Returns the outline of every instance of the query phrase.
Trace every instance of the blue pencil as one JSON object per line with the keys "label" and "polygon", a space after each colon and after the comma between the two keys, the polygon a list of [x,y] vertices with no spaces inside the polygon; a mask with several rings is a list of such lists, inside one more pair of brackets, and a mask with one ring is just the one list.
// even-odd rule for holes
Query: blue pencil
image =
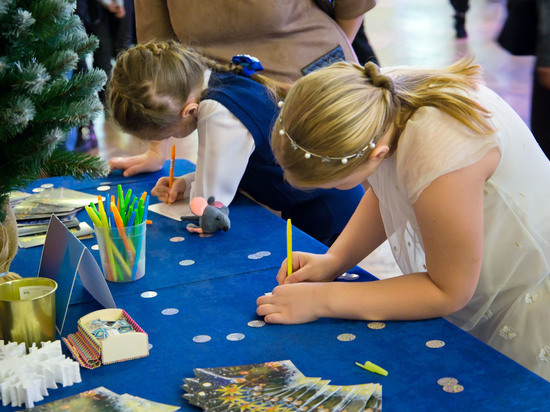
{"label": "blue pencil", "polygon": [[136,213],[135,209],[134,211],[131,205],[130,208],[131,210],[132,208],[131,214],[128,220],[127,226],[129,227],[133,226],[136,214]]}
{"label": "blue pencil", "polygon": [[148,211],[149,201],[149,195],[147,195],[144,204],[144,210],[143,215],[142,222],[146,222],[147,220]]}

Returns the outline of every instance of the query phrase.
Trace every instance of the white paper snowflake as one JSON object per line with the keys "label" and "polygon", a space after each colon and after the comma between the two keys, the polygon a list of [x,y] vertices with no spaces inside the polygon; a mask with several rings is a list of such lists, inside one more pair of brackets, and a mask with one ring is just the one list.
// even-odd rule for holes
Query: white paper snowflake
{"label": "white paper snowflake", "polygon": [[34,408],[34,402],[43,400],[48,394],[48,389],[57,389],[57,383],[67,386],[81,382],[80,369],[79,364],[71,359],[64,356],[61,349],[61,342],[57,340],[53,342],[42,342],[40,350],[35,344],[29,349],[30,354],[26,354],[25,344],[10,343],[4,344],[4,340],[0,340],[0,396],[3,407],[11,404],[15,407],[19,407],[26,403],[26,408]]}

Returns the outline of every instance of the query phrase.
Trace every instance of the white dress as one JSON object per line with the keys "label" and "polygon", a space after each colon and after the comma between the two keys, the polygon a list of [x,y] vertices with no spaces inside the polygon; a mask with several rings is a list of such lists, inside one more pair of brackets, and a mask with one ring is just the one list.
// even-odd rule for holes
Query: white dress
{"label": "white dress", "polygon": [[499,146],[501,153],[501,160],[494,174],[485,184],[484,211],[484,250],[480,277],[474,295],[466,307],[445,318],[544,378],[550,381],[550,163],[521,119],[498,95],[485,87],[481,87],[473,96],[493,114],[492,120],[498,131],[491,136],[475,136],[472,131],[448,115],[434,108],[424,106],[412,116],[401,136],[396,152],[382,163],[375,173],[368,179],[380,201],[381,213],[387,236],[395,258],[403,273],[426,272],[423,243],[412,206],[422,191],[435,179],[442,175],[467,166],[481,159],[492,147]]}

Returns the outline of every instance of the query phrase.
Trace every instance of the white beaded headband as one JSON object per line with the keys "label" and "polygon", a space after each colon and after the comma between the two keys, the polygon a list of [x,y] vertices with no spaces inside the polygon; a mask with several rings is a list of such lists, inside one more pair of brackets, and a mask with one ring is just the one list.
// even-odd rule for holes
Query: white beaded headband
{"label": "white beaded headband", "polygon": [[[290,141],[291,147],[295,150],[303,150],[305,159],[309,159],[313,156],[314,157],[320,158],[322,163],[327,163],[333,160],[338,160],[343,164],[347,164],[349,159],[357,158],[362,157],[367,149],[373,150],[376,146],[376,143],[374,142],[374,138],[362,149],[358,152],[354,153],[350,155],[340,157],[332,156],[325,156],[316,154],[304,148],[296,143],[284,128],[282,124],[282,114],[279,118],[280,126],[279,134],[282,136],[286,135],[286,136]],[[281,110],[285,102],[279,100],[278,105]]]}

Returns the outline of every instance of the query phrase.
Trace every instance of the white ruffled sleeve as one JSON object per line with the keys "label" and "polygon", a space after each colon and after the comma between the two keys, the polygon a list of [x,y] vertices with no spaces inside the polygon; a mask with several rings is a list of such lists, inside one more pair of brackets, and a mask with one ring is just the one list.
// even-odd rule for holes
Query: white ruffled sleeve
{"label": "white ruffled sleeve", "polygon": [[434,180],[443,175],[468,166],[478,161],[492,148],[499,145],[497,141],[498,132],[488,136],[477,134],[459,121],[440,110],[432,107],[421,107],[408,121],[399,141],[396,153],[396,169],[398,182],[406,191],[408,197],[412,203],[416,201],[423,190],[431,184]]}
{"label": "white ruffled sleeve", "polygon": [[230,205],[236,193],[247,166],[249,158],[254,150],[255,146],[253,137],[245,126],[224,106],[213,100],[202,100],[199,105],[197,128],[198,134],[198,152],[196,170],[194,174],[185,175],[185,179],[190,187],[189,199],[200,196],[205,198],[213,196],[225,205]]}

